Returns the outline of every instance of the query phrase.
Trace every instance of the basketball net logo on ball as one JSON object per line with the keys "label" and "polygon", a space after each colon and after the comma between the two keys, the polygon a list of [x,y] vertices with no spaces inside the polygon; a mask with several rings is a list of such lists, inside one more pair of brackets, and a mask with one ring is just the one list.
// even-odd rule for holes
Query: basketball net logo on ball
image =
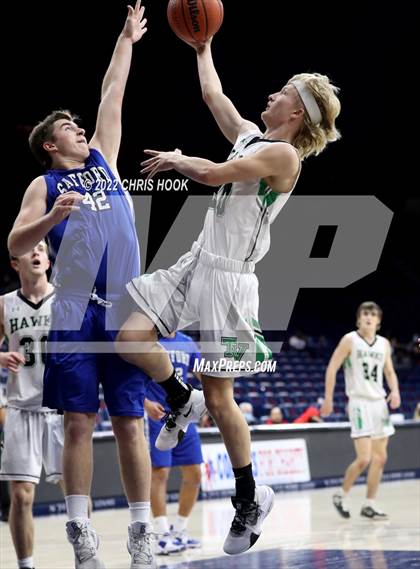
{"label": "basketball net logo on ball", "polygon": [[221,0],[170,0],[167,9],[167,15],[169,23],[173,31],[179,38],[188,43],[199,44],[204,43],[218,31],[223,21],[224,9]]}

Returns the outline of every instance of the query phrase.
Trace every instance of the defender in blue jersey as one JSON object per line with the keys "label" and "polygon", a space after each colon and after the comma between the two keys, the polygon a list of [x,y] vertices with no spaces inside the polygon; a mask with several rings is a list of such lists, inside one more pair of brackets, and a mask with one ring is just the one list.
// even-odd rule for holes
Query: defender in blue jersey
{"label": "defender in blue jersey", "polygon": [[[188,519],[195,504],[198,496],[201,479],[201,464],[203,460],[199,435],[195,424],[191,424],[181,442],[174,449],[163,451],[159,450],[154,446],[162,426],[162,417],[171,410],[166,400],[166,391],[156,383],[151,380],[147,387],[145,405],[148,416],[149,440],[152,468],[151,501],[152,513],[154,517],[154,530],[159,537],[156,544],[156,553],[162,555],[174,553],[187,548],[196,548],[201,546],[199,541],[188,536],[187,531]],[[196,343],[188,336],[179,332],[171,334],[168,338],[161,339],[160,344],[167,350],[172,363],[180,378],[187,384],[189,372],[193,372],[194,363],[202,358]],[[169,525],[166,513],[166,503],[167,483],[171,466],[179,466],[182,474],[182,479],[179,497],[178,515],[173,525]],[[195,386],[195,380],[191,377],[191,383]]]}
{"label": "defender in blue jersey", "polygon": [[125,291],[125,282],[140,273],[139,247],[135,229],[131,199],[122,188],[117,169],[117,159],[121,136],[121,108],[132,57],[132,45],[141,39],[146,30],[141,1],[137,0],[135,7],[128,6],[128,15],[103,81],[95,133],[89,143],[72,114],[67,111],[55,111],[34,128],[29,139],[31,150],[47,170],[46,174],[33,180],[26,192],[8,243],[11,255],[19,257],[46,236],[56,257],[53,277],[56,288],[56,299],[52,308],[52,330],[48,339],[48,351],[44,381],[44,404],[65,411],[65,442],[63,456],[63,469],[68,517],[67,535],[74,548],[76,569],[96,569],[104,566],[97,555],[98,537],[90,525],[87,509],[93,470],[92,447],[92,434],[99,405],[98,388],[101,382],[117,440],[122,478],[131,514],[128,543],[131,556],[131,569],[148,569],[156,566],[150,540],[150,459],[142,425],[145,376],[113,352],[113,340],[121,318],[121,298]]}

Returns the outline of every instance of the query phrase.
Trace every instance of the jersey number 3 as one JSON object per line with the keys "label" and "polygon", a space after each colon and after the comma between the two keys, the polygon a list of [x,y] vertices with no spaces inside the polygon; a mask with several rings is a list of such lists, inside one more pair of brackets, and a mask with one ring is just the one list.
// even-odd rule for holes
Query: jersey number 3
{"label": "jersey number 3", "polygon": [[39,342],[30,336],[23,336],[20,341],[20,345],[23,349],[26,362],[24,363],[25,367],[30,367],[34,366],[37,362],[45,365],[45,345],[47,340],[47,336],[43,336],[39,341],[40,346],[36,351],[35,348],[38,343]]}

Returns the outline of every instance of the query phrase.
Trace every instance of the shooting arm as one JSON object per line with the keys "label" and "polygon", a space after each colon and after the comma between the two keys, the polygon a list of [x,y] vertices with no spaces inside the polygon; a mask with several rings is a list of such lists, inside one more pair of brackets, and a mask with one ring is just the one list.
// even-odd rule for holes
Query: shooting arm
{"label": "shooting arm", "polygon": [[230,99],[223,92],[222,85],[214,65],[211,50],[211,44],[209,42],[197,49],[197,63],[203,99],[212,113],[220,129],[227,139],[233,144],[241,131],[253,129],[258,130],[258,127],[253,123],[242,118]]}

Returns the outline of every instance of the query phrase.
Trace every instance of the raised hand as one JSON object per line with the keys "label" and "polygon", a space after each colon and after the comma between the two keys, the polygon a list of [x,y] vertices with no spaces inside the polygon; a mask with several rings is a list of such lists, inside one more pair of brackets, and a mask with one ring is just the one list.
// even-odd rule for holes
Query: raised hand
{"label": "raised hand", "polygon": [[147,19],[143,18],[144,14],[145,8],[141,6],[141,0],[137,0],[134,8],[130,5],[127,6],[128,10],[128,14],[122,33],[123,36],[131,40],[132,43],[135,43],[140,40],[147,30],[146,23],[147,25]]}
{"label": "raised hand", "polygon": [[196,42],[183,40],[186,43],[194,49],[199,54],[200,54],[205,50],[207,46],[210,46],[213,38],[213,35],[204,42]]}

